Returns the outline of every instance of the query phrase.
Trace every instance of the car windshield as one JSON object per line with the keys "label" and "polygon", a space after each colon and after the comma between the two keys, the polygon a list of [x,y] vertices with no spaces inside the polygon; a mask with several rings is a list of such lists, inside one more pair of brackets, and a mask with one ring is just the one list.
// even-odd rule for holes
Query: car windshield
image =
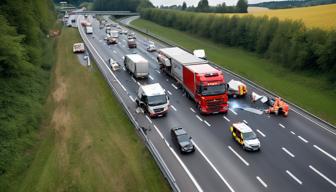
{"label": "car windshield", "polygon": [[190,143],[189,138],[187,134],[181,134],[183,135],[178,135],[177,138],[180,143],[184,142],[188,142],[189,144],[189,141]]}
{"label": "car windshield", "polygon": [[226,88],[225,84],[218,84],[220,85],[215,85],[207,86],[201,85],[199,89],[201,89],[198,91],[202,94],[201,95],[207,96],[212,95],[224,94],[226,92]]}
{"label": "car windshield", "polygon": [[243,139],[246,140],[252,140],[257,138],[256,134],[253,132],[246,132],[248,133],[243,133]]}
{"label": "car windshield", "polygon": [[163,104],[167,103],[167,100],[166,95],[158,95],[156,96],[148,96],[148,105],[150,106],[154,106]]}

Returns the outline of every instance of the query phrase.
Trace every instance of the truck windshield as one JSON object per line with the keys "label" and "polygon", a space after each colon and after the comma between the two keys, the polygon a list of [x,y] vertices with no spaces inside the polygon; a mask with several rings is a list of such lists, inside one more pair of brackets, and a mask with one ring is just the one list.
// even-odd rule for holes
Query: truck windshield
{"label": "truck windshield", "polygon": [[220,85],[215,85],[207,86],[201,85],[199,88],[199,92],[202,93],[200,94],[204,96],[215,95],[224,94],[226,92],[226,88],[225,84],[218,84]]}
{"label": "truck windshield", "polygon": [[151,106],[161,105],[167,103],[167,100],[166,95],[159,95],[155,96],[148,96],[148,105]]}
{"label": "truck windshield", "polygon": [[252,140],[257,138],[255,133],[253,132],[246,132],[248,133],[243,133],[243,139],[246,140]]}

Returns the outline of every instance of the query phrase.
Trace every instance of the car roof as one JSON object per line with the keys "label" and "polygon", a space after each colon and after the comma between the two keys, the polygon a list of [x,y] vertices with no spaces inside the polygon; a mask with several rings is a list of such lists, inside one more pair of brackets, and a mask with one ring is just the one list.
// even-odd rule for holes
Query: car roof
{"label": "car roof", "polygon": [[173,128],[174,131],[176,135],[183,135],[188,133],[182,128],[177,127],[179,128]]}
{"label": "car roof", "polygon": [[240,131],[240,132],[245,133],[249,132],[253,132],[253,130],[246,124],[242,122],[238,122],[240,123],[235,123],[232,125]]}

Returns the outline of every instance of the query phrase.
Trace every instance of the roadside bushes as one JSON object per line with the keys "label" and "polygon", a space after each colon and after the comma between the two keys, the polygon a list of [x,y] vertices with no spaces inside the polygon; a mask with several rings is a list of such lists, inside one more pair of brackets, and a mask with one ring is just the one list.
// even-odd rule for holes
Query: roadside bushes
{"label": "roadside bushes", "polygon": [[39,127],[42,114],[42,109],[48,89],[50,71],[53,64],[53,40],[46,38],[50,28],[54,24],[55,20],[54,8],[51,0],[39,0],[41,1],[29,0],[25,1],[19,0],[1,0],[0,3],[0,100],[0,191],[7,189],[10,184],[10,177],[16,178],[28,165],[27,159],[29,159],[27,151],[32,147],[36,140],[36,134]]}
{"label": "roadside bushes", "polygon": [[211,14],[204,14],[170,10],[152,9],[142,9],[140,13],[142,18],[149,20],[164,26],[170,27],[204,37],[228,46],[241,47],[249,51],[255,52],[262,56],[280,64],[287,68],[294,70],[314,71],[320,73],[329,74],[331,80],[336,83],[336,30],[326,31],[316,28],[310,29],[305,26],[302,21],[294,21],[290,20],[280,21],[276,18],[260,17],[255,17],[250,15],[242,16],[227,16]]}

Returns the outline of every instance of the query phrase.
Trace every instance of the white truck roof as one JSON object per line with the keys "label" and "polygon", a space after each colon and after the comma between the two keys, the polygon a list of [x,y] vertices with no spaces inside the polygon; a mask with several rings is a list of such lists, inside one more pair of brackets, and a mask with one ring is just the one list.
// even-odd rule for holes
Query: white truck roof
{"label": "white truck roof", "polygon": [[241,133],[253,132],[251,128],[249,126],[242,122],[238,122],[240,123],[234,123],[233,126],[237,128]]}
{"label": "white truck roof", "polygon": [[207,63],[208,62],[204,60],[197,57],[192,54],[189,53],[178,47],[173,47],[169,48],[164,48],[159,50],[167,56],[176,60],[177,61],[182,64],[193,63],[199,63],[199,64],[203,63]]}
{"label": "white truck roof", "polygon": [[238,86],[241,85],[246,85],[240,81],[234,80],[233,79],[228,82],[229,86],[229,88],[234,90],[238,90]]}
{"label": "white truck roof", "polygon": [[144,94],[148,96],[163,95],[165,94],[165,90],[163,89],[159,83],[154,83],[156,84],[143,85],[141,86],[144,93]]}
{"label": "white truck roof", "polygon": [[138,54],[128,54],[130,55],[125,55],[134,62],[137,63],[144,62],[148,62],[145,58]]}

